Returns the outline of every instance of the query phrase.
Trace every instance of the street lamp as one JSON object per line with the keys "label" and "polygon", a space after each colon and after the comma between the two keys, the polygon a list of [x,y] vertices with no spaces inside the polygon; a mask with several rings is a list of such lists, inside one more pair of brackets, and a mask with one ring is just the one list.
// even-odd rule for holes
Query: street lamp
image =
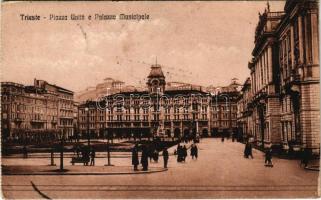
{"label": "street lamp", "polygon": [[66,130],[62,129],[62,134],[60,146],[60,171],[63,171],[64,170],[63,165],[64,165],[63,161],[64,157],[64,137],[65,131]]}
{"label": "street lamp", "polygon": [[105,134],[107,142],[106,141],[107,145],[107,164],[103,165],[106,166],[114,166],[111,164],[110,157],[110,150],[109,135],[109,131],[107,130],[105,130]]}
{"label": "street lamp", "polygon": [[89,125],[89,107],[86,107],[85,110],[87,114],[87,132],[88,144],[88,148],[90,145],[90,140]]}

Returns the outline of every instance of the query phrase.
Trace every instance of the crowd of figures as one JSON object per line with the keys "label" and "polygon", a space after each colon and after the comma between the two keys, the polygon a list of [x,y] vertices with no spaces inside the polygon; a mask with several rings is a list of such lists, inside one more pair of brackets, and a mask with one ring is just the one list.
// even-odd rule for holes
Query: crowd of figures
{"label": "crowd of figures", "polygon": [[[175,148],[174,155],[177,155],[177,162],[185,162],[186,160],[187,154],[188,156],[187,149],[186,145],[181,146],[179,143],[176,150]],[[192,158],[193,159],[197,159],[198,155],[198,148],[195,143],[193,143],[190,148],[190,154]]]}
{"label": "crowd of figures", "polygon": [[[141,164],[142,166],[142,170],[147,172],[149,161],[155,160],[153,161],[158,163],[159,153],[156,149],[152,150],[145,145],[141,145],[141,147],[140,147],[142,152],[141,154],[141,158],[139,161],[139,147],[136,143],[132,150],[132,165],[134,166],[134,170],[137,171],[138,169],[138,165]],[[167,164],[168,162],[169,156],[167,148],[163,148],[162,155],[163,155],[164,167],[165,168],[167,168]]]}
{"label": "crowd of figures", "polygon": [[179,144],[178,145],[176,151],[175,150],[174,155],[177,155],[177,162],[185,162],[187,155],[187,150],[186,145],[182,146]]}
{"label": "crowd of figures", "polygon": [[[134,166],[134,170],[137,171],[140,163],[142,167],[143,172],[148,170],[148,163],[154,161],[154,162],[158,162],[159,158],[159,151],[156,150],[158,149],[153,149],[145,145],[141,145],[140,148],[137,144],[133,147],[132,152],[132,165]],[[177,156],[177,162],[185,162],[188,154],[186,145],[181,146],[183,145],[178,144],[176,149],[174,151],[174,155]],[[169,157],[169,153],[167,148],[163,148],[162,153],[164,168],[167,168]],[[192,158],[193,159],[197,159],[198,155],[198,148],[194,142],[191,146],[190,150],[190,154]],[[139,161],[139,149],[141,149],[141,158]]]}

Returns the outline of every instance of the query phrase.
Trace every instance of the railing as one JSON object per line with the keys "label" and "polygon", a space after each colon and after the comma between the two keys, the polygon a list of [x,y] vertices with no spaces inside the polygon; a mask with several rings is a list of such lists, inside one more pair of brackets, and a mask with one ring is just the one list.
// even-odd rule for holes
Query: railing
{"label": "railing", "polygon": [[284,12],[280,11],[276,12],[270,12],[266,13],[269,14],[266,16],[271,17],[279,17],[285,14]]}

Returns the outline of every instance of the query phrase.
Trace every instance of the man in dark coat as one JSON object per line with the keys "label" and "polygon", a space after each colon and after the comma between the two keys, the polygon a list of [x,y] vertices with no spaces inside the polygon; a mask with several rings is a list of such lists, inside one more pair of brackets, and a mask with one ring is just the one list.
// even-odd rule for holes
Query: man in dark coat
{"label": "man in dark coat", "polygon": [[132,150],[132,164],[134,167],[134,171],[137,171],[138,169],[139,162],[138,151],[138,147],[139,146],[135,145]]}
{"label": "man in dark coat", "polygon": [[310,159],[310,155],[308,149],[305,148],[302,152],[301,155],[301,162],[300,167],[303,163],[304,167],[307,167]]}
{"label": "man in dark coat", "polygon": [[248,142],[246,142],[244,152],[244,157],[247,158],[248,158],[249,154],[249,149]]}
{"label": "man in dark coat", "polygon": [[272,150],[273,149],[269,148],[267,150],[266,148],[265,155],[265,166],[268,166],[273,167],[272,160]]}
{"label": "man in dark coat", "polygon": [[23,158],[28,158],[28,151],[26,145],[24,145],[23,148]]}
{"label": "man in dark coat", "polygon": [[91,166],[95,166],[95,157],[96,153],[94,148],[93,147],[90,155],[91,156],[91,160],[90,164]]}
{"label": "man in dark coat", "polygon": [[248,153],[249,157],[251,157],[253,160],[252,149],[252,144],[250,143],[248,143],[248,149],[249,153],[248,151],[249,155]]}
{"label": "man in dark coat", "polygon": [[181,162],[182,160],[182,146],[181,148],[180,144],[178,144],[177,149],[177,162]]}
{"label": "man in dark coat", "polygon": [[187,155],[187,149],[185,145],[184,145],[182,149],[182,157],[184,162],[185,162]]}
{"label": "man in dark coat", "polygon": [[157,164],[159,156],[159,152],[155,149],[153,153],[153,159]]}
{"label": "man in dark coat", "polygon": [[197,144],[192,144],[191,149],[191,155],[193,160],[195,156],[196,160],[198,156],[198,149],[196,145]]}
{"label": "man in dark coat", "polygon": [[163,153],[162,151],[164,163],[164,168],[168,168],[167,167],[169,156],[167,148],[164,148]]}
{"label": "man in dark coat", "polygon": [[84,151],[83,158],[85,162],[84,161],[84,165],[88,166],[88,162],[90,161],[90,148],[89,147],[85,147]]}
{"label": "man in dark coat", "polygon": [[142,151],[141,162],[143,169],[143,171],[147,171],[148,169],[148,150],[146,146],[144,144],[142,147]]}
{"label": "man in dark coat", "polygon": [[148,156],[150,160],[150,163],[152,161],[154,152],[154,148],[151,144],[147,149],[148,152]]}

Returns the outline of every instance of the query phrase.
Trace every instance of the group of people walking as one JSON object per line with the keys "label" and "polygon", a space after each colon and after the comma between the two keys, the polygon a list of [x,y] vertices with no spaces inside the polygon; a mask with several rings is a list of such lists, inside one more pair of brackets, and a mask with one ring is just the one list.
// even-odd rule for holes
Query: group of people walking
{"label": "group of people walking", "polygon": [[[133,147],[132,152],[132,164],[134,168],[134,171],[138,171],[138,167],[140,163],[142,166],[142,170],[147,172],[148,168],[148,158],[150,158],[150,163],[152,159],[156,162],[158,161],[159,152],[156,149],[152,151],[150,151],[146,145],[142,145],[141,148],[142,153],[141,154],[141,158],[139,161],[139,148],[137,144]],[[174,152],[174,155],[177,155],[177,162],[185,162],[188,154],[186,145],[181,146],[183,145],[178,144],[177,147]],[[164,162],[164,168],[167,168],[169,157],[169,153],[167,148],[162,149],[163,164]],[[192,159],[197,159],[198,155],[198,148],[195,143],[191,145],[190,152]]]}
{"label": "group of people walking", "polygon": [[[187,154],[187,150],[186,145],[182,146],[179,143],[177,147],[177,148],[174,153],[176,156],[177,154],[177,162],[185,162],[186,160]],[[198,155],[198,148],[196,144],[194,142],[191,146],[190,150],[190,154],[192,158],[193,159],[197,159]]]}
{"label": "group of people walking", "polygon": [[[177,162],[185,162],[187,155],[187,149],[185,145],[183,146],[182,147],[179,143],[176,150],[177,158]],[[175,152],[174,153],[175,155]]]}
{"label": "group of people walking", "polygon": [[[272,150],[271,148],[267,148],[266,150],[265,148],[265,166],[268,167],[273,167],[272,158]],[[254,158],[252,152],[252,144],[250,142],[246,142],[244,152],[244,157],[247,158],[252,158],[252,159]]]}
{"label": "group of people walking", "polygon": [[[138,156],[139,149],[137,143],[132,150],[132,165],[134,166],[134,170],[137,171],[138,171],[138,166],[140,162],[141,163],[143,172],[148,170],[148,158],[150,158],[154,157],[154,161],[158,161],[158,157],[159,155],[158,151],[156,149],[153,154],[152,156],[146,145],[142,145],[141,148],[142,150],[141,159],[139,163],[139,154]],[[168,168],[167,167],[169,156],[167,148],[164,148],[162,153],[163,157],[164,164],[164,168]],[[155,157],[157,154],[157,158]],[[156,154],[155,151],[156,151],[157,151]]]}

